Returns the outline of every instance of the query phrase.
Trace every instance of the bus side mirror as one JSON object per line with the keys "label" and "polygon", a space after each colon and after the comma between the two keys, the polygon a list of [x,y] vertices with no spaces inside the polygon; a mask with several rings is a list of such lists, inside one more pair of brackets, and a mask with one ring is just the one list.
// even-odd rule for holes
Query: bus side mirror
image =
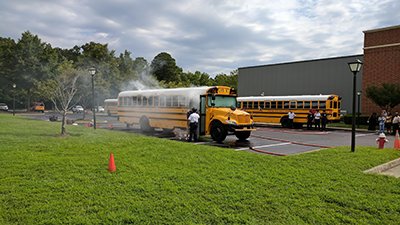
{"label": "bus side mirror", "polygon": [[215,94],[212,94],[212,100],[213,100],[217,99],[215,98]]}
{"label": "bus side mirror", "polygon": [[211,106],[214,107],[215,105],[214,101],[213,103],[212,101]]}

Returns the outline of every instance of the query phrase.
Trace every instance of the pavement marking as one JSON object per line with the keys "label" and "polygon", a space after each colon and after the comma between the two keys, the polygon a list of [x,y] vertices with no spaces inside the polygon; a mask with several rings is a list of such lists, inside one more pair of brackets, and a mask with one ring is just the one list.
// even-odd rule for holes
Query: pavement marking
{"label": "pavement marking", "polygon": [[[290,143],[281,143],[277,144],[273,144],[260,146],[251,147],[254,148],[264,148],[276,146],[287,145],[292,144]],[[235,151],[248,150],[249,150],[249,147],[245,148],[235,149]]]}
{"label": "pavement marking", "polygon": [[374,133],[371,133],[367,134],[360,134],[354,136],[356,137],[360,137],[364,136],[377,135]]}

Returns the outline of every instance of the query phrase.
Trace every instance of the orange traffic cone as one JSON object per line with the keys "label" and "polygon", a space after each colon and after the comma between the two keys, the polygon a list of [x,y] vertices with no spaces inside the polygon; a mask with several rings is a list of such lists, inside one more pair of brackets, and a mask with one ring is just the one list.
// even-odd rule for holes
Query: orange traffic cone
{"label": "orange traffic cone", "polygon": [[116,170],[114,159],[113,154],[110,154],[109,169],[107,169],[111,172]]}
{"label": "orange traffic cone", "polygon": [[400,149],[400,143],[398,130],[397,129],[396,134],[394,146],[394,149]]}
{"label": "orange traffic cone", "polygon": [[113,129],[113,125],[111,123],[110,128],[112,131]]}
{"label": "orange traffic cone", "polygon": [[90,123],[86,123],[86,127],[90,127],[88,126],[89,124]]}

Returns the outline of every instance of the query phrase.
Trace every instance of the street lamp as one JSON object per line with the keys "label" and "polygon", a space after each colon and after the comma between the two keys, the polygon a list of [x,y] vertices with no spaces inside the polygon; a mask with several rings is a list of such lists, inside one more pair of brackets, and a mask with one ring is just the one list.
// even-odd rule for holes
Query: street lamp
{"label": "street lamp", "polygon": [[357,91],[358,101],[358,108],[357,112],[358,110],[357,117],[358,117],[357,120],[357,128],[359,128],[360,120],[360,98],[362,94],[362,91]]}
{"label": "street lamp", "polygon": [[94,75],[96,71],[96,69],[92,67],[92,68],[89,69],[89,71],[92,77],[92,90],[93,100],[94,108],[93,113],[94,129],[96,129],[96,124],[95,109],[95,100],[94,85]]}
{"label": "street lamp", "polygon": [[353,77],[353,93],[352,112],[352,131],[351,148],[351,152],[354,152],[355,150],[355,110],[356,92],[356,77],[357,73],[361,70],[362,64],[362,63],[358,58],[357,60],[352,62],[348,62],[349,67],[354,76]]}
{"label": "street lamp", "polygon": [[14,82],[13,87],[14,90],[13,91],[13,116],[15,116],[15,91],[16,85]]}

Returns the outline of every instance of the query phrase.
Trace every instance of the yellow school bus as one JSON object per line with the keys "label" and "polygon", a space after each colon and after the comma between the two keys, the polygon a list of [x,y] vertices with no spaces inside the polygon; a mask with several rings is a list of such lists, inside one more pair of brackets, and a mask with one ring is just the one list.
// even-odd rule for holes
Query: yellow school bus
{"label": "yellow school bus", "polygon": [[236,93],[234,89],[222,86],[209,87],[178,88],[170,89],[155,89],[131,91],[126,91],[119,93],[118,100],[118,120],[125,123],[129,126],[133,124],[139,124],[143,132],[150,132],[155,128],[161,128],[170,130],[177,128],[187,129],[187,112],[194,107],[198,110],[200,116],[199,123],[199,135],[210,135],[214,141],[220,142],[224,140],[228,134],[235,134],[238,139],[243,140],[247,139],[253,130],[253,122],[250,117],[249,113],[240,110],[236,110]]}
{"label": "yellow school bus", "polygon": [[297,115],[296,116],[293,121],[294,128],[300,128],[307,123],[307,115],[311,109],[313,111],[317,110],[321,113],[325,110],[328,115],[328,122],[340,122],[341,97],[333,94],[331,95],[306,95],[284,96],[265,96],[243,97],[239,97],[237,100],[240,108],[251,114],[254,122],[271,123],[280,123],[285,128],[289,127],[288,113],[290,110]]}
{"label": "yellow school bus", "polygon": [[117,114],[118,100],[119,99],[106,99],[104,102],[104,111],[109,115],[107,116],[111,116],[113,114]]}

